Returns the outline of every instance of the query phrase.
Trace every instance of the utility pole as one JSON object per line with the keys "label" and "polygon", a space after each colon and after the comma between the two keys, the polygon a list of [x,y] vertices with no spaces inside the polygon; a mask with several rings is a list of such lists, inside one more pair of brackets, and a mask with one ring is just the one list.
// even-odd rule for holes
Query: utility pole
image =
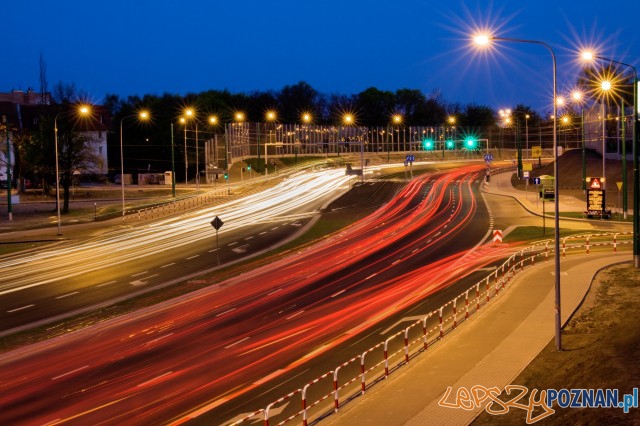
{"label": "utility pole", "polygon": [[8,220],[12,221],[12,202],[11,195],[12,191],[11,168],[11,149],[10,144],[8,123],[6,114],[2,116],[2,121],[5,127],[6,135],[6,143],[7,147],[6,156],[7,182],[7,196],[8,216]]}

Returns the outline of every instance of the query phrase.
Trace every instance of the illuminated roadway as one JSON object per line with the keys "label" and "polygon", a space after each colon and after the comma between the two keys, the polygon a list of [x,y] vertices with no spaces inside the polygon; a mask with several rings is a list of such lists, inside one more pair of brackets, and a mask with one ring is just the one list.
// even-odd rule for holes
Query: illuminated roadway
{"label": "illuminated roadway", "polygon": [[417,178],[383,208],[334,237],[229,280],[137,312],[0,356],[0,422],[4,424],[154,424],[189,421],[221,423],[242,412],[261,407],[281,395],[281,387],[266,395],[257,391],[281,379],[294,380],[299,374],[315,375],[327,370],[307,372],[306,364],[324,357],[335,366],[333,352],[352,339],[359,339],[382,321],[395,321],[395,316],[422,303],[426,296],[443,294],[471,272],[504,256],[502,249],[481,245],[489,228],[489,214],[477,197],[485,167],[470,166]]}
{"label": "illuminated roadway", "polygon": [[299,173],[273,188],[245,198],[142,226],[129,227],[81,242],[70,241],[46,250],[5,256],[0,261],[1,280],[0,285],[0,332],[35,323],[105,301],[174,281],[184,281],[185,276],[217,266],[215,231],[209,222],[217,215],[225,222],[219,231],[221,259],[225,263],[242,257],[245,253],[286,240],[315,215],[323,205],[348,190],[348,179],[343,170],[326,170],[321,172]]}

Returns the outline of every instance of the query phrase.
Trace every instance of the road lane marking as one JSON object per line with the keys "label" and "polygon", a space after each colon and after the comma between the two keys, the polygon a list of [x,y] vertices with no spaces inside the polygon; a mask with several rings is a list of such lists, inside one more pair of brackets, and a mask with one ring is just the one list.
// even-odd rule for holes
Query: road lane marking
{"label": "road lane marking", "polygon": [[30,308],[35,306],[34,304],[30,304],[19,308],[16,308],[12,310],[8,310],[7,313],[11,313],[19,311]]}
{"label": "road lane marking", "polygon": [[267,294],[268,296],[276,293],[282,291],[282,288],[278,288],[280,289],[277,289]]}
{"label": "road lane marking", "polygon": [[239,344],[249,339],[248,335],[247,337],[246,337],[235,342],[229,345],[224,347],[226,349],[230,348]]}
{"label": "road lane marking", "polygon": [[88,366],[90,365],[86,365],[84,366],[71,371],[65,373],[58,376],[54,377],[51,379],[52,381],[69,375],[85,369],[90,367]]}
{"label": "road lane marking", "polygon": [[258,234],[261,235],[267,234],[267,232],[265,231]]}
{"label": "road lane marking", "polygon": [[369,279],[374,277],[378,274],[376,273],[373,274],[365,278],[365,280],[369,280]]}
{"label": "road lane marking", "polygon": [[219,249],[213,249],[211,250],[207,251],[210,253],[211,253],[215,252]]}
{"label": "road lane marking", "polygon": [[74,292],[73,292],[59,296],[56,297],[56,299],[60,299],[68,297],[79,293],[80,292],[76,291]]}
{"label": "road lane marking", "polygon": [[197,255],[196,255],[186,258],[186,260],[190,260],[196,258],[200,256],[198,253]]}
{"label": "road lane marking", "polygon": [[167,372],[154,378],[144,382],[137,385],[137,387],[142,387],[152,383],[168,375],[172,374],[172,371],[168,371],[170,372]]}
{"label": "road lane marking", "polygon": [[335,293],[331,296],[332,298],[336,297],[341,294],[345,292],[347,290],[345,289],[341,290],[340,291]]}
{"label": "road lane marking", "polygon": [[218,317],[233,311],[237,309],[238,308],[232,308],[228,310],[220,313],[215,316]]}
{"label": "road lane marking", "polygon": [[134,277],[146,274],[147,272],[148,274],[148,271],[144,271],[136,274],[131,275],[131,277]]}
{"label": "road lane marking", "polygon": [[233,243],[228,244],[228,246],[232,246],[238,244],[237,240],[236,242],[231,242]]}
{"label": "road lane marking", "polygon": [[166,338],[169,337],[175,333],[172,332],[165,335],[159,337],[146,343],[146,345],[149,345],[156,342]]}
{"label": "road lane marking", "polygon": [[116,283],[117,281],[113,280],[115,281],[111,281],[101,284],[97,285],[97,287],[101,287]]}
{"label": "road lane marking", "polygon": [[291,319],[305,312],[303,311],[305,310],[301,310],[296,313],[285,318],[287,320]]}
{"label": "road lane marking", "polygon": [[147,284],[147,282],[145,281],[139,280],[135,280],[131,282],[128,284],[135,286],[139,286]]}
{"label": "road lane marking", "polygon": [[275,227],[271,228],[271,231],[274,231],[278,229],[280,227]]}
{"label": "road lane marking", "polygon": [[249,240],[250,240],[254,238],[253,236],[250,236],[244,239],[246,240],[244,241]]}
{"label": "road lane marking", "polygon": [[175,265],[175,262],[171,262],[173,263],[166,264],[160,267],[161,269],[164,268],[169,267]]}

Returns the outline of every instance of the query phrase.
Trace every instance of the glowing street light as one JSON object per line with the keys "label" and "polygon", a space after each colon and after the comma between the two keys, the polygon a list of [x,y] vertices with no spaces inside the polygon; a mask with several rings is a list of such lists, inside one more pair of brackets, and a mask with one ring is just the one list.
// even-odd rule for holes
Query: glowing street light
{"label": "glowing street light", "polygon": [[149,112],[145,110],[141,110],[138,114],[135,114],[124,117],[120,120],[120,145],[121,167],[121,178],[120,176],[121,184],[122,212],[122,219],[124,224],[125,216],[125,200],[124,167],[123,144],[123,123],[125,119],[130,118],[137,117],[139,120],[144,121],[148,120],[150,117]]}
{"label": "glowing street light", "polygon": [[[640,268],[640,175],[638,154],[640,154],[640,149],[638,142],[638,115],[640,108],[638,104],[638,75],[636,67],[626,63],[598,55],[591,51],[583,51],[582,58],[587,61],[600,60],[624,66],[631,69],[634,75],[633,86],[633,110],[632,119],[633,123],[632,132],[632,141],[633,163],[634,172],[633,173],[634,190],[633,201],[633,262],[636,269]],[[626,165],[626,152],[623,158],[623,165]],[[626,189],[624,192],[626,196]]]}
{"label": "glowing street light", "polygon": [[[61,224],[60,201],[60,181],[59,166],[58,143],[58,130],[57,121],[60,116],[68,114],[74,111],[62,111],[57,114],[54,119],[55,151],[56,173],[56,193],[57,215],[57,234],[61,236]],[[88,116],[90,113],[90,108],[85,105],[80,105],[76,111],[78,115],[84,116]],[[10,181],[9,183],[9,189],[10,187]]]}
{"label": "glowing street light", "polygon": [[[561,310],[560,287],[560,261],[559,254],[560,250],[559,243],[560,238],[559,233],[559,183],[557,141],[557,120],[554,120],[553,129],[554,170],[555,212],[555,216],[554,220],[555,226],[554,238],[555,254],[555,335],[555,341],[557,350],[562,350],[561,333]],[[475,43],[480,46],[486,46],[494,41],[499,42],[499,41],[540,45],[547,49],[551,55],[552,61],[553,85],[553,116],[557,117],[557,101],[556,80],[557,70],[555,54],[551,46],[542,41],[512,38],[495,37],[487,34],[479,34],[474,37]]]}

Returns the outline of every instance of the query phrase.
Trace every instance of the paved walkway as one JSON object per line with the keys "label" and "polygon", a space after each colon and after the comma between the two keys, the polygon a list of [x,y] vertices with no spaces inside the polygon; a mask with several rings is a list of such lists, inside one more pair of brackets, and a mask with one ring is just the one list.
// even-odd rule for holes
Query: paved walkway
{"label": "paved walkway", "polygon": [[[467,425],[479,415],[483,409],[468,410],[440,407],[438,403],[448,386],[452,386],[452,395],[448,401],[452,402],[456,390],[462,387],[469,389],[475,385],[503,388],[514,380],[518,375],[555,336],[553,260],[522,271],[503,293],[475,317],[449,334],[438,344],[419,356],[408,365],[368,391],[366,395],[343,407],[339,413],[328,418],[326,425],[406,425],[411,426],[444,424],[449,425]],[[603,267],[619,262],[631,260],[629,253],[570,256],[562,261],[561,292],[563,325],[579,306],[589,288],[595,274]]]}

